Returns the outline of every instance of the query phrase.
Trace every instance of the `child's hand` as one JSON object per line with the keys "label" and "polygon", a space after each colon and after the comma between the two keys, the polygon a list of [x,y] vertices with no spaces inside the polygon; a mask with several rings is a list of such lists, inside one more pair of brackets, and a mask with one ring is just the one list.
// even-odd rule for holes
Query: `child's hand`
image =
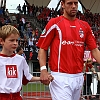
{"label": "child's hand", "polygon": [[45,82],[45,85],[49,85],[51,81],[52,82],[54,78],[50,73],[48,76],[48,81]]}
{"label": "child's hand", "polygon": [[41,70],[40,79],[41,83],[43,83],[45,85],[49,85],[49,83],[53,81],[54,77],[49,73],[48,74],[47,70],[43,70],[42,72]]}
{"label": "child's hand", "polygon": [[50,74],[47,76],[49,77],[49,81],[52,82],[54,79],[54,77]]}

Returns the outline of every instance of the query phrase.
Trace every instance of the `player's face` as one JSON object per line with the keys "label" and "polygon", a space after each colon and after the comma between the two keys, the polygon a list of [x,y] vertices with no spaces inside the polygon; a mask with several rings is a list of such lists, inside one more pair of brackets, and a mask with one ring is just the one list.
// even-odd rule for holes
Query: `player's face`
{"label": "player's face", "polygon": [[19,35],[17,34],[12,34],[6,38],[4,42],[2,39],[1,43],[3,47],[3,48],[1,52],[3,52],[5,54],[9,55],[13,54],[13,53],[16,49],[18,46],[18,41]]}
{"label": "player's face", "polygon": [[64,16],[68,18],[68,19],[72,19],[76,17],[76,15],[78,8],[78,0],[65,0],[65,2],[61,2],[62,7],[64,10]]}

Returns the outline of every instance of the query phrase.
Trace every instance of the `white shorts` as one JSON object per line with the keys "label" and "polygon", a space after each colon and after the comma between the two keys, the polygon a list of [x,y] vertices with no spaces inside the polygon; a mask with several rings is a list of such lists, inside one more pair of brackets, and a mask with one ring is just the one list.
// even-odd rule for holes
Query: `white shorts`
{"label": "white shorts", "polygon": [[54,79],[50,84],[49,86],[52,99],[53,100],[79,100],[80,99],[81,91],[83,84],[84,80],[83,73],[75,74],[70,74],[55,72],[51,72],[51,73],[54,78]]}

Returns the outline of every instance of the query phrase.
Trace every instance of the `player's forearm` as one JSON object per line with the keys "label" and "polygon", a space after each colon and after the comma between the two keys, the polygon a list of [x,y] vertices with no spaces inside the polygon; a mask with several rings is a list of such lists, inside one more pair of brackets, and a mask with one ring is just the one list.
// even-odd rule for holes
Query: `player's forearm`
{"label": "player's forearm", "polygon": [[100,65],[100,52],[97,48],[93,50],[92,49],[92,54],[93,56]]}
{"label": "player's forearm", "polygon": [[29,81],[32,82],[40,81],[40,77],[33,76],[31,80]]}
{"label": "player's forearm", "polygon": [[46,55],[47,51],[43,49],[40,48],[38,55],[39,63],[40,63],[40,67],[43,66],[47,65],[46,64]]}

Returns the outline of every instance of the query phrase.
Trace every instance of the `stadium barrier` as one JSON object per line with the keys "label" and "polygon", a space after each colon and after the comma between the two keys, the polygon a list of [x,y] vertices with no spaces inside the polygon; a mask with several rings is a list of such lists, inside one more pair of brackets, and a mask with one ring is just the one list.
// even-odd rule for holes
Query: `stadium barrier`
{"label": "stadium barrier", "polygon": [[[97,89],[98,87],[97,86],[98,86],[98,79],[97,79],[98,76],[97,76],[97,73],[93,74],[92,72],[86,72],[86,73],[84,73],[84,76],[86,76],[86,80],[85,79],[83,84],[83,88],[82,88],[81,100],[91,100],[92,98],[99,98],[99,96],[100,94],[97,93]],[[89,75],[90,77],[88,77]],[[84,93],[84,92],[86,92]],[[85,90],[85,91],[84,91]],[[98,99],[97,100],[98,100]]]}
{"label": "stadium barrier", "polygon": [[[49,100],[50,99],[51,100],[51,98],[49,90],[49,86],[47,85],[45,85],[40,82],[29,82],[28,84],[24,86],[25,85],[23,85],[21,93],[21,97],[22,95],[23,99],[27,100],[30,99],[34,99],[35,100],[35,98],[39,98],[37,99],[41,100],[42,97],[43,99],[44,100]],[[32,74],[36,74],[34,75],[39,76],[40,72],[32,72]]]}
{"label": "stadium barrier", "polygon": [[[42,100],[51,100],[51,98],[49,90],[49,86],[47,85],[42,84],[41,82],[29,82],[28,84],[24,86],[23,84],[22,88],[21,95],[23,98],[23,100],[28,100],[32,99],[33,100],[37,99]],[[29,66],[29,70],[32,75],[36,76],[40,76],[40,72],[39,69],[40,71],[40,66],[38,60],[27,60],[27,62]]]}

